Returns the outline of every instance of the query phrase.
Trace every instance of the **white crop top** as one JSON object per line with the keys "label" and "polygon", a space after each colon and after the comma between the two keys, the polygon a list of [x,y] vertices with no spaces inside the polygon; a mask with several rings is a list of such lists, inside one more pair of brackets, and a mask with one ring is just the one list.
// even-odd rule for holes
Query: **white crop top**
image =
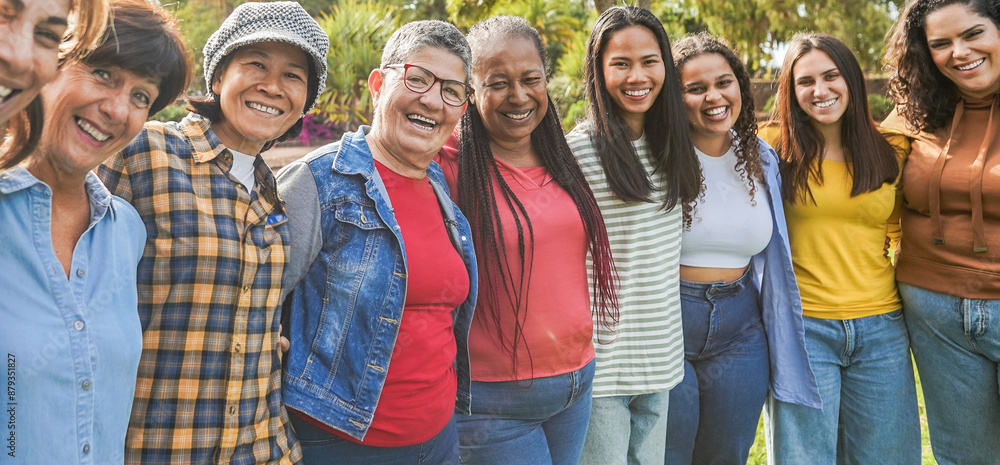
{"label": "white crop top", "polygon": [[772,234],[772,218],[766,190],[760,181],[756,181],[755,205],[751,202],[749,185],[736,170],[735,148],[732,148],[720,157],[709,156],[695,148],[701,165],[705,188],[703,196],[699,198],[692,215],[691,228],[683,232],[680,259],[680,264],[686,266],[720,268],[741,268],[748,265],[752,256],[762,251],[770,241]]}

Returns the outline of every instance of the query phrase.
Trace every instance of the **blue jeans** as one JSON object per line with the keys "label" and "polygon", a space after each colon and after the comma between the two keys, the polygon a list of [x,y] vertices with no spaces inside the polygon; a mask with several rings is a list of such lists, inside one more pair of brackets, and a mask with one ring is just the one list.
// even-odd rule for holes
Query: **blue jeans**
{"label": "blue jeans", "polygon": [[669,395],[667,391],[628,396],[607,396],[594,398],[591,417],[580,465],[663,465],[663,453],[666,430]]}
{"label": "blue jeans", "polygon": [[592,385],[595,363],[592,359],[588,364],[578,370],[569,373],[527,381],[493,382],[472,382],[472,416],[458,415],[457,423],[459,436],[461,464],[535,464],[576,465],[579,461],[590,417]]}
{"label": "blue jeans", "polygon": [[901,309],[884,314],[846,320],[823,319],[804,317],[805,339],[810,365],[819,385],[823,408],[819,410],[800,405],[782,402],[769,397],[767,406],[768,452],[769,463],[794,465],[807,463],[821,465],[848,464],[919,464],[921,459],[920,429],[915,386],[907,330]]}
{"label": "blue jeans", "polygon": [[939,293],[899,282],[911,347],[921,380],[934,456],[940,465],[997,464],[1000,459],[1000,380],[997,375],[1000,358],[1000,300],[985,300],[967,299]]}
{"label": "blue jeans", "polygon": [[770,371],[768,346],[761,316],[759,293],[748,270],[740,279],[727,283],[695,283],[682,280],[680,287],[685,346],[685,373],[683,381],[670,392],[670,409],[667,428],[665,464],[744,464],[747,460],[769,386]]}
{"label": "blue jeans", "polygon": [[290,414],[289,417],[297,434],[303,454],[302,465],[366,465],[370,464],[389,465],[455,465],[459,463],[457,430],[454,416],[436,436],[420,444],[398,447],[381,447],[358,444],[335,435],[314,425],[294,414]]}

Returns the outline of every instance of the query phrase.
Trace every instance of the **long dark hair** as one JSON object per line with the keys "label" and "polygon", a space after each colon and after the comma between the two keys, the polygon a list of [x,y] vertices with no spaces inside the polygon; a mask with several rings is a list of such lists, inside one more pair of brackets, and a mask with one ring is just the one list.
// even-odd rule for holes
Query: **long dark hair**
{"label": "long dark hair", "polygon": [[928,46],[925,28],[927,16],[941,8],[955,4],[964,5],[974,12],[992,21],[1000,29],[1000,4],[995,0],[914,0],[908,4],[890,31],[887,40],[886,68],[893,72],[889,82],[889,93],[897,106],[897,112],[914,128],[921,131],[931,132],[944,127],[951,121],[960,97],[956,85],[941,73],[933,61]]}
{"label": "long dark hair", "polygon": [[[668,211],[681,202],[686,219],[701,190],[701,178],[698,161],[693,148],[684,111],[684,104],[679,88],[679,77],[674,65],[669,41],[662,25],[655,15],[644,9],[631,6],[615,6],[605,11],[598,19],[588,40],[585,68],[586,93],[590,103],[586,120],[591,126],[591,139],[611,191],[623,201],[651,202],[653,191],[664,191],[663,208]],[[648,29],[658,42],[665,70],[663,87],[644,117],[644,133],[649,145],[655,172],[663,177],[663,186],[655,186],[648,176],[631,142],[629,127],[610,96],[605,81],[602,59],[608,43],[615,33],[630,26],[638,26]]]}
{"label": "long dark hair", "polygon": [[[150,105],[148,116],[153,115],[174,101],[187,87],[191,78],[190,58],[178,29],[176,18],[161,7],[144,0],[114,0],[111,5],[111,16],[100,45],[82,58],[72,58],[92,67],[118,67],[139,75],[159,78],[159,96]],[[41,136],[43,108],[40,95],[20,114],[11,121],[11,140],[5,152],[0,158],[0,169],[9,168],[21,162],[33,152]]]}
{"label": "long dark hair", "polygon": [[732,69],[738,83],[741,94],[741,111],[732,129],[736,133],[737,143],[735,150],[737,161],[735,169],[750,188],[750,199],[754,200],[758,181],[764,183],[763,171],[757,135],[757,126],[753,96],[750,85],[750,76],[744,64],[735,53],[718,38],[703,32],[684,36],[674,44],[673,53],[676,67],[680,72],[688,61],[701,55],[714,53],[720,55]]}
{"label": "long dark hair", "polygon": [[[480,287],[480,299],[484,301],[502,347],[510,352],[515,366],[518,359],[518,350],[523,345],[531,359],[530,350],[523,342],[523,325],[528,309],[525,304],[531,277],[533,230],[527,210],[504,180],[491,150],[488,131],[477,108],[470,104],[461,121],[457,203],[470,222],[478,260],[486,278]],[[558,113],[551,99],[547,97],[546,115],[531,134],[531,144],[555,182],[566,191],[574,202],[583,222],[593,260],[594,273],[593,294],[600,323],[612,329],[619,319],[615,287],[616,276],[606,231],[596,200],[563,135]],[[467,37],[473,51],[473,64],[481,60],[478,54],[487,44],[511,38],[525,38],[533,44],[543,64],[547,66],[547,57],[538,32],[523,18],[510,16],[493,16],[472,27]],[[505,245],[503,229],[500,225],[500,202],[513,214],[518,240],[518,263],[511,263]],[[504,297],[512,304],[515,326],[512,336],[503,334],[498,303]],[[503,197],[498,199],[494,193],[494,181]],[[521,270],[519,279],[514,279],[512,270]]]}
{"label": "long dark hair", "polygon": [[780,72],[775,114],[780,136],[775,148],[781,161],[782,198],[790,203],[811,200],[815,203],[809,184],[810,178],[822,184],[822,166],[825,141],[822,134],[811,124],[811,119],[801,107],[795,95],[795,83],[794,68],[799,59],[808,52],[818,50],[830,57],[847,85],[848,99],[846,110],[841,119],[841,140],[853,181],[851,197],[876,190],[887,182],[893,182],[899,174],[899,166],[894,149],[878,131],[870,113],[867,101],[863,73],[854,55],[846,45],[836,38],[826,34],[810,33],[796,35],[791,42]]}

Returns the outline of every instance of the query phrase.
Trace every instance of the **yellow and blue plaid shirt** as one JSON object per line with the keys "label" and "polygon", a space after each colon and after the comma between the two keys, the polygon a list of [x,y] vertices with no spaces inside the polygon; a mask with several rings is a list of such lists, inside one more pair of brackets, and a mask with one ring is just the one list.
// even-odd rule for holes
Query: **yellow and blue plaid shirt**
{"label": "yellow and blue plaid shirt", "polygon": [[98,173],[110,191],[130,202],[144,220],[148,237],[138,271],[139,312],[144,332],[135,396],[126,442],[126,462],[135,464],[243,463],[292,464],[302,456],[281,400],[281,359],[279,335],[281,281],[288,255],[288,226],[276,193],[274,175],[259,156],[255,163],[255,186],[251,194],[229,174],[234,159],[211,130],[209,121],[192,113],[179,123],[150,122],[127,148],[98,168]]}

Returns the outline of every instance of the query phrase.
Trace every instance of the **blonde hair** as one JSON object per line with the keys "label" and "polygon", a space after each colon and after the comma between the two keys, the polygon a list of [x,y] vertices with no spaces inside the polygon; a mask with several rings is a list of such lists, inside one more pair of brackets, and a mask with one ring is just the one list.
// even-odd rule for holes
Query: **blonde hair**
{"label": "blonde hair", "polygon": [[102,41],[106,28],[110,22],[111,9],[109,0],[71,0],[70,4],[69,25],[65,39],[60,48],[60,58],[67,59],[80,59],[99,45]]}

